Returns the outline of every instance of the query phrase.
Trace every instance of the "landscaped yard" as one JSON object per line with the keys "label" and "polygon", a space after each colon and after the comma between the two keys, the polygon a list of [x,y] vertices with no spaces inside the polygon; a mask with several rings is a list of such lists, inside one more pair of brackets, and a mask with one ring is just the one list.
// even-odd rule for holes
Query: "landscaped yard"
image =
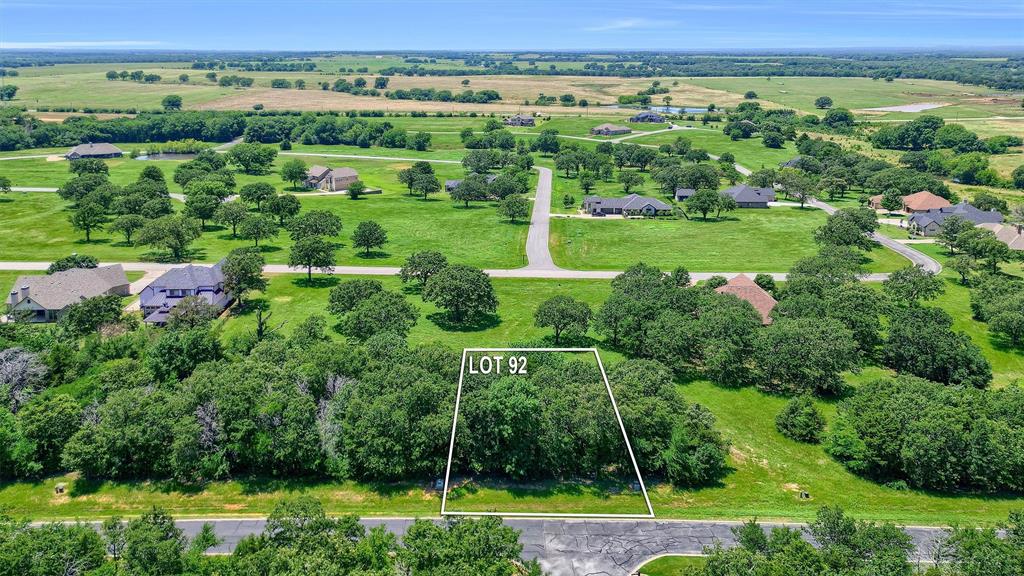
{"label": "landscaped yard", "polygon": [[[796,260],[814,255],[818,248],[813,239],[813,230],[825,222],[825,215],[821,210],[790,207],[773,207],[768,209],[743,209],[723,215],[723,220],[680,219],[632,220],[610,219],[553,219],[551,223],[551,247],[553,258],[559,266],[572,269],[621,269],[640,261],[667,269],[682,265],[691,271],[726,272],[785,272]],[[906,265],[908,260],[888,250],[878,248],[869,253],[870,262],[865,267],[872,272],[892,270]]]}

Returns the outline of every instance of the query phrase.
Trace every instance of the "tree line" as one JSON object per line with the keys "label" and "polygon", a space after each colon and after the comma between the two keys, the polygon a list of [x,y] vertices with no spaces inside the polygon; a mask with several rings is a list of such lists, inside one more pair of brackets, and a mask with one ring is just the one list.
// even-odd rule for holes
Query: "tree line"
{"label": "tree line", "polygon": [[381,525],[368,530],[356,516],[329,517],[321,504],[309,495],[277,502],[260,533],[243,537],[229,555],[205,555],[221,542],[209,523],[196,535],[189,539],[168,513],[156,507],[128,522],[116,517],[107,520],[98,528],[82,523],[49,523],[38,525],[0,515],[0,574],[35,576],[101,574],[125,574],[155,576],[204,575],[239,576],[255,574],[295,575],[312,573],[335,576],[438,576],[442,574],[487,574],[493,576],[543,576],[537,561],[522,561],[519,531],[503,525],[500,518],[450,520],[438,523],[427,520],[415,520],[400,539]]}

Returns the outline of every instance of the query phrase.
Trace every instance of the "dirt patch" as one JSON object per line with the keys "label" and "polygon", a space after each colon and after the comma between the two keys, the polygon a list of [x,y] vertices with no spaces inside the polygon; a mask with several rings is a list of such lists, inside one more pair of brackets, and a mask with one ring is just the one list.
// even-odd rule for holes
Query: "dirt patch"
{"label": "dirt patch", "polygon": [[44,122],[53,123],[60,123],[69,117],[84,116],[94,116],[98,119],[103,120],[124,117],[134,117],[134,114],[102,113],[95,114],[77,113],[44,112],[35,114],[38,119]]}
{"label": "dirt patch", "polygon": [[46,161],[49,162],[54,162],[66,160],[63,156],[57,155],[51,155],[46,157]]}
{"label": "dirt patch", "polygon": [[221,507],[225,510],[234,511],[243,510],[249,507],[244,504],[226,504]]}
{"label": "dirt patch", "polygon": [[800,485],[796,483],[786,483],[782,485],[783,489],[787,491],[796,492],[800,491],[801,489]]}
{"label": "dirt patch", "polygon": [[733,460],[739,464],[744,464],[747,460],[747,455],[742,452],[734,446],[730,446],[730,455],[733,459]]}

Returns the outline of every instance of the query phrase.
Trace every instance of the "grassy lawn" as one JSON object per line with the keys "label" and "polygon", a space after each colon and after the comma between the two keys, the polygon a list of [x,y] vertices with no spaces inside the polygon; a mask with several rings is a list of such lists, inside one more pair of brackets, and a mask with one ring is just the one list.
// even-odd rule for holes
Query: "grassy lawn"
{"label": "grassy lawn", "polygon": [[[992,366],[993,374],[993,386],[998,387],[1009,385],[1024,378],[1024,351],[1011,347],[1001,339],[990,335],[987,324],[973,319],[970,304],[970,290],[959,282],[959,276],[947,267],[939,275],[945,282],[945,292],[931,303],[944,309],[951,315],[954,321],[954,330],[965,332],[981,350]],[[937,244],[923,244],[914,246],[918,250],[935,258],[944,264],[948,258],[945,248]],[[1022,272],[1020,263],[1009,263],[1002,266],[1003,272],[1020,276]]]}
{"label": "grassy lawn", "polygon": [[550,481],[510,487],[473,483],[465,484],[449,490],[447,509],[452,511],[473,512],[531,513],[598,514],[646,514],[648,509],[641,493],[630,490],[628,485],[613,483],[578,483]]}
{"label": "grassy lawn", "polygon": [[[412,284],[403,285],[397,277],[391,276],[373,277],[383,283],[387,289],[407,292],[409,301],[420,309],[421,315],[417,324],[410,333],[410,341],[416,343],[439,343],[455,349],[486,346],[497,347],[547,336],[551,330],[535,328],[532,315],[540,303],[555,294],[566,294],[589,304],[596,309],[610,294],[610,282],[602,280],[561,280],[496,278],[492,280],[499,303],[497,313],[477,326],[463,327],[452,327],[433,304],[423,302]],[[304,275],[271,275],[267,293],[251,297],[269,306],[277,318],[290,320],[281,330],[286,334],[302,319],[315,313],[327,315],[326,308],[330,289],[339,282],[353,277],[336,276],[327,278],[317,275],[312,286],[306,284]],[[228,317],[222,328],[223,334],[227,338],[253,329],[255,325],[253,306],[248,306],[248,311]],[[603,358],[621,358],[618,354],[611,352],[602,352]]]}
{"label": "grassy lawn", "polygon": [[[953,82],[922,79],[900,79],[890,82],[865,78],[797,77],[719,77],[715,78],[690,78],[687,82],[704,87],[741,94],[753,89],[760,98],[786,107],[822,116],[825,111],[814,109],[814,100],[820,96],[830,96],[837,107],[844,107],[853,110],[925,102],[947,103],[952,104],[925,112],[953,120],[959,116],[976,117],[1001,115],[1022,116],[1018,99],[1008,99],[1004,102],[992,104],[977,97],[997,93],[992,89],[958,84]],[[910,119],[918,115],[913,113],[889,112],[891,113],[861,114],[864,118]]]}
{"label": "grassy lawn", "polygon": [[[813,239],[813,230],[824,222],[826,216],[819,210],[788,207],[774,207],[767,210],[742,209],[723,216],[723,221],[679,220],[665,219],[651,220],[553,219],[551,225],[551,247],[554,260],[560,266],[572,269],[621,269],[640,261],[667,269],[682,265],[693,271],[738,272],[784,272],[798,259],[811,256],[818,251]],[[872,272],[891,270],[905,265],[907,261],[890,250],[877,249],[868,254],[871,260],[865,267]]]}
{"label": "grassy lawn", "polygon": [[[385,190],[382,195],[369,195],[355,202],[343,196],[307,196],[301,198],[304,210],[318,209],[329,210],[341,216],[345,226],[340,243],[339,264],[362,265],[399,265],[409,253],[429,247],[444,252],[452,261],[484,267],[513,268],[526,265],[525,242],[528,224],[523,222],[513,224],[499,218],[492,204],[479,203],[465,209],[450,202],[444,192],[426,200],[410,197],[397,179],[397,172],[411,163],[400,161],[326,158],[302,157],[308,163],[354,167],[368,186]],[[13,260],[51,259],[72,252],[88,253],[104,260],[152,260],[158,258],[149,248],[125,245],[120,237],[99,230],[88,244],[68,223],[68,204],[52,193],[15,193],[0,199],[0,228],[19,232],[19,240],[0,245],[0,259]],[[43,159],[5,161],[1,167],[17,186],[58,186],[68,178],[66,162],[47,162]],[[349,237],[356,224],[364,220],[376,220],[389,232],[389,242],[382,251],[367,258],[349,246]],[[211,224],[194,246],[196,260],[215,261],[233,248],[248,245],[246,241],[231,238],[229,231]],[[169,179],[177,162],[121,159],[108,162],[112,181],[123,185],[133,181],[147,164],[160,165]],[[285,264],[290,241],[286,232],[260,245],[268,262]],[[264,176],[237,175],[239,186],[255,181],[271,182],[281,191],[290,191],[290,186],[274,173]],[[435,169],[440,179],[463,177],[463,171],[460,165],[436,164]],[[467,243],[451,234],[450,230],[459,230],[473,238],[475,242]],[[279,156],[276,166],[284,161]]]}
{"label": "grassy lawn", "polygon": [[641,575],[650,576],[684,576],[692,572],[695,573],[702,568],[706,562],[702,557],[686,556],[664,556],[647,563],[642,566],[639,571]]}
{"label": "grassy lawn", "polygon": [[716,156],[726,152],[734,153],[737,163],[752,170],[763,168],[777,168],[780,163],[790,160],[798,154],[794,142],[786,142],[784,147],[779,149],[765,147],[759,137],[733,141],[721,131],[721,125],[712,124],[704,128],[697,122],[694,129],[678,130],[628,139],[628,143],[656,145],[671,143],[680,136],[691,141],[694,148],[701,148]]}

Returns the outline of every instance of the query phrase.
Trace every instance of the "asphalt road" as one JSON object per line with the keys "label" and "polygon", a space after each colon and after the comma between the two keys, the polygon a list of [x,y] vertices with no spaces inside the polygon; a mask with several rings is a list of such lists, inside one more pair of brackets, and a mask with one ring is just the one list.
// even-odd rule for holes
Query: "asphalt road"
{"label": "asphalt road", "polygon": [[[700,555],[704,548],[719,543],[727,547],[736,544],[730,530],[739,523],[723,521],[706,521],[514,519],[504,519],[505,524],[520,531],[524,560],[537,559],[545,570],[553,576],[627,576],[651,559],[665,554]],[[210,522],[223,542],[210,552],[225,553],[232,551],[242,537],[262,532],[265,523],[263,519],[216,519],[212,520],[180,520],[176,523],[190,536],[198,533],[204,522]],[[934,543],[942,534],[941,528],[915,527],[905,529],[912,538],[916,548],[911,560],[924,561],[930,559]],[[363,519],[362,523],[369,528],[382,525],[400,537],[414,520],[409,518],[384,518],[380,519]],[[764,524],[767,529],[781,524]],[[795,528],[803,527],[799,524],[788,525]]]}
{"label": "asphalt road", "polygon": [[536,190],[526,248],[528,263],[527,269],[539,271],[557,271],[562,270],[554,264],[549,248],[550,213],[552,184],[552,171],[545,167],[535,167],[539,174]]}

